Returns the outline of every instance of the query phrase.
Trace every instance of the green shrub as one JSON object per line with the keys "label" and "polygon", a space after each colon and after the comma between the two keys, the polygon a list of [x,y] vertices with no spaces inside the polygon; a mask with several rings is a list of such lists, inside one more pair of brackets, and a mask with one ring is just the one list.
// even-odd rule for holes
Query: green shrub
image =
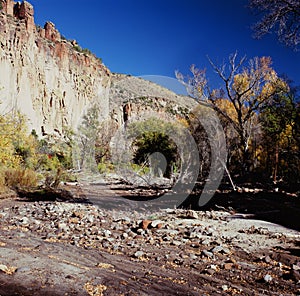
{"label": "green shrub", "polygon": [[110,173],[114,171],[114,165],[108,162],[101,162],[96,166],[98,166],[98,170],[100,174],[106,174]]}

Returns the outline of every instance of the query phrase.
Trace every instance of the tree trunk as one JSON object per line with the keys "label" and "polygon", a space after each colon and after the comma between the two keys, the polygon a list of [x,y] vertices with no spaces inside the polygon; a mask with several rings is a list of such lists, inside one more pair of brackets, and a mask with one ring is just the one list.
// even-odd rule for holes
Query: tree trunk
{"label": "tree trunk", "polygon": [[273,175],[273,181],[275,185],[277,181],[278,166],[279,162],[279,147],[278,143],[276,143],[275,152],[275,161]]}

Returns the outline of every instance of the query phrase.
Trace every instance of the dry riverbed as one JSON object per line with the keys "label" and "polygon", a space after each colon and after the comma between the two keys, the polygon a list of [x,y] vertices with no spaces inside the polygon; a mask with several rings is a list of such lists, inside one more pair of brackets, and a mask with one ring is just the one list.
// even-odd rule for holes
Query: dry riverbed
{"label": "dry riverbed", "polygon": [[[110,209],[94,204],[79,202],[28,200],[17,198],[0,199],[0,295],[186,295],[300,295],[300,232],[260,220],[254,220],[249,216],[224,210],[197,211],[173,209],[136,211],[123,207]],[[107,193],[103,195],[104,188],[94,186],[90,191],[104,200],[115,199]]]}

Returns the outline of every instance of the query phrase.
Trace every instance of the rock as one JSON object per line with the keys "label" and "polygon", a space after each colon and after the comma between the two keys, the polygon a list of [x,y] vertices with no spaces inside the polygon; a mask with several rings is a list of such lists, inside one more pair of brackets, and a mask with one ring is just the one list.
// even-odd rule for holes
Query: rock
{"label": "rock", "polygon": [[273,279],[271,275],[267,274],[266,274],[263,279],[264,279],[265,282],[268,283],[272,281]]}
{"label": "rock", "polygon": [[173,260],[173,264],[174,263],[178,265],[182,265],[184,262],[185,261],[181,258],[177,258]]}
{"label": "rock", "polygon": [[68,232],[69,230],[69,228],[67,224],[65,223],[63,223],[59,222],[58,225],[58,229],[63,232]]}
{"label": "rock", "polygon": [[227,285],[222,285],[222,290],[224,291],[228,291],[229,289]]}
{"label": "rock", "polygon": [[161,234],[169,235],[171,236],[175,236],[179,234],[179,231],[178,230],[170,229],[158,229],[156,232],[156,233]]}
{"label": "rock", "polygon": [[[0,85],[4,88],[5,105],[10,106],[15,102],[16,106],[28,117],[30,124],[30,129],[35,129],[38,135],[52,134],[61,135],[64,125],[76,126],[80,123],[83,110],[89,108],[91,101],[96,100],[95,103],[101,106],[100,112],[104,119],[109,113],[109,105],[108,90],[110,86],[110,72],[94,55],[85,55],[77,51],[70,43],[61,39],[60,34],[50,22],[46,24],[44,29],[36,27],[34,23],[34,10],[31,4],[25,1],[15,3],[9,0],[10,5],[4,8],[12,17],[6,17],[1,10],[0,17],[1,30],[0,40],[7,40],[2,44],[1,53],[9,58],[0,58]],[[13,80],[4,79],[4,73]],[[6,1],[1,0],[1,5]]]}
{"label": "rock", "polygon": [[9,269],[8,268],[6,265],[0,264],[0,271],[5,272]]}
{"label": "rock", "polygon": [[214,254],[206,250],[203,250],[202,253],[203,255],[209,258],[213,258],[214,256]]}
{"label": "rock", "polygon": [[271,260],[270,256],[266,256],[264,259],[265,262],[267,263],[271,263],[272,259]]}
{"label": "rock", "polygon": [[174,240],[170,243],[172,244],[170,245],[179,246],[182,244],[180,241]]}
{"label": "rock", "polygon": [[163,237],[163,241],[171,241],[172,238],[168,235],[164,235]]}
{"label": "rock", "polygon": [[146,234],[144,233],[146,232],[142,229],[141,228],[137,229],[137,234],[142,235]]}
{"label": "rock", "polygon": [[211,240],[207,239],[204,240],[200,243],[203,245],[210,245],[211,244]]}
{"label": "rock", "polygon": [[124,232],[126,233],[123,233],[121,237],[124,239],[127,239],[129,235],[127,234],[129,233]]}
{"label": "rock", "polygon": [[104,230],[103,231],[103,235],[106,237],[110,237],[111,235],[111,231],[106,229]]}
{"label": "rock", "polygon": [[231,270],[234,265],[233,263],[225,263],[224,265],[224,269],[227,270]]}
{"label": "rock", "polygon": [[224,246],[219,245],[210,250],[211,252],[215,254],[216,253],[231,254],[230,250],[227,248],[222,247]]}
{"label": "rock", "polygon": [[152,221],[150,220],[143,220],[140,224],[139,226],[144,230],[148,229]]}
{"label": "rock", "polygon": [[185,218],[190,219],[199,219],[199,217],[196,211],[190,210],[189,209],[186,213]]}
{"label": "rock", "polygon": [[298,263],[292,265],[292,270],[299,271],[300,269],[300,262],[296,262]]}
{"label": "rock", "polygon": [[29,219],[26,217],[22,217],[20,220],[20,221],[22,224],[23,225],[28,225],[29,223]]}
{"label": "rock", "polygon": [[160,220],[155,220],[151,222],[151,227],[154,228],[158,228],[158,229],[162,228],[163,224],[164,223]]}
{"label": "rock", "polygon": [[144,252],[142,251],[138,251],[134,253],[134,257],[139,259],[140,258],[144,256]]}
{"label": "rock", "polygon": [[199,258],[193,253],[192,253],[189,255],[190,259],[194,260]]}
{"label": "rock", "polygon": [[0,265],[0,271],[1,271],[9,275],[10,275],[14,274],[17,269],[16,267],[9,267],[5,265],[1,264]]}
{"label": "rock", "polygon": [[215,254],[216,253],[221,253],[223,251],[223,247],[221,246],[217,246],[212,249],[210,251]]}

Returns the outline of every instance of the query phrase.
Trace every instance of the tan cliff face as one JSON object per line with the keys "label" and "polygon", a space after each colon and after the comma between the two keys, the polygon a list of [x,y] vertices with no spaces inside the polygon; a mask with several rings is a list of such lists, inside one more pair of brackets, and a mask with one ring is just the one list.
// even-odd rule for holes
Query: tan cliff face
{"label": "tan cliff face", "polygon": [[0,14],[0,113],[7,112],[14,109],[18,109],[28,117],[30,128],[35,129],[39,135],[47,133],[62,133],[65,126],[76,129],[84,112],[91,106],[96,104],[100,106],[101,119],[105,119],[109,113],[109,101],[108,96],[110,84],[110,72],[95,56],[78,51],[77,43],[64,40],[51,22],[47,22],[43,28],[37,28],[34,23],[34,11],[32,5],[25,1],[21,3],[8,0],[0,0],[1,9]]}

